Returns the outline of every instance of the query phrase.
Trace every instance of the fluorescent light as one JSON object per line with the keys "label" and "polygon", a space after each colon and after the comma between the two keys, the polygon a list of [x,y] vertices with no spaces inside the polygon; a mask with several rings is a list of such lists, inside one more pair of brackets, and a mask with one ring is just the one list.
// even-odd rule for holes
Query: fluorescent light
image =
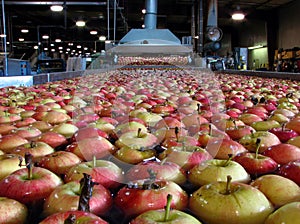
{"label": "fluorescent light", "polygon": [[38,46],[36,46],[32,47],[36,50],[38,49]]}
{"label": "fluorescent light", "polygon": [[76,26],[80,27],[84,27],[85,25],[85,21],[80,20],[76,22]]}
{"label": "fluorescent light", "polygon": [[63,6],[59,5],[53,5],[50,7],[51,11],[57,12],[61,12],[63,10]]}
{"label": "fluorescent light", "polygon": [[1,39],[2,38],[6,37],[6,35],[4,34],[0,34]]}
{"label": "fluorescent light", "polygon": [[28,33],[30,31],[27,29],[22,29],[21,32],[24,33]]}
{"label": "fluorescent light", "polygon": [[100,36],[99,39],[101,41],[105,41],[106,40],[106,36]]}
{"label": "fluorescent light", "polygon": [[44,48],[44,51],[48,51],[48,48]]}
{"label": "fluorescent light", "polygon": [[24,40],[24,38],[19,38],[18,40],[21,42],[25,41]]}
{"label": "fluorescent light", "polygon": [[52,52],[55,52],[55,49],[51,49]]}
{"label": "fluorescent light", "polygon": [[83,47],[81,45],[77,45],[77,48],[80,49]]}
{"label": "fluorescent light", "polygon": [[242,20],[246,17],[245,16],[244,14],[240,12],[235,12],[237,13],[232,14],[232,19],[235,20]]}
{"label": "fluorescent light", "polygon": [[93,31],[90,31],[91,36],[92,35],[96,35],[98,32],[95,30],[91,30]]}
{"label": "fluorescent light", "polygon": [[258,45],[256,46],[248,47],[249,50],[257,49],[265,47],[262,45]]}
{"label": "fluorescent light", "polygon": [[145,14],[146,14],[146,9],[142,9],[142,13]]}
{"label": "fluorescent light", "polygon": [[49,39],[49,36],[47,35],[43,35],[42,38],[45,39]]}
{"label": "fluorescent light", "polygon": [[56,41],[57,43],[61,42],[61,39],[55,39],[55,43]]}

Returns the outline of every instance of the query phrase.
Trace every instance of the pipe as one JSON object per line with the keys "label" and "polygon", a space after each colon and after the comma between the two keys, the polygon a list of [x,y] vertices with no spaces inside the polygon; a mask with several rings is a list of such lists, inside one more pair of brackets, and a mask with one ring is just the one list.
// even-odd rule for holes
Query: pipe
{"label": "pipe", "polygon": [[144,21],[145,29],[156,29],[157,23],[157,0],[146,0],[146,10],[145,19]]}
{"label": "pipe", "polygon": [[193,39],[193,50],[195,50],[195,42],[196,30],[195,11],[195,3],[193,3],[191,10],[191,35]]}
{"label": "pipe", "polygon": [[207,26],[209,27],[213,26],[211,27],[217,27],[218,25],[218,21],[217,23],[218,17],[218,13],[217,0],[210,0],[209,3],[208,9]]}
{"label": "pipe", "polygon": [[110,11],[109,4],[110,0],[107,0],[107,39],[110,40]]}
{"label": "pipe", "polygon": [[203,4],[203,0],[199,0],[198,7],[199,8],[198,11],[199,11],[198,16],[199,17],[198,20],[199,21],[198,28],[198,46],[197,48],[198,52],[200,55],[201,56],[203,55],[204,41],[204,23]]}
{"label": "pipe", "polygon": [[8,66],[7,49],[7,45],[6,30],[6,26],[5,13],[4,4],[4,0],[2,0],[2,11],[3,27],[3,32],[4,36],[3,38],[4,52],[5,56],[4,60],[5,60],[4,72],[4,76],[8,76]]}
{"label": "pipe", "polygon": [[116,39],[116,9],[117,5],[116,4],[116,0],[114,0],[114,24],[113,37],[113,41],[115,45]]}

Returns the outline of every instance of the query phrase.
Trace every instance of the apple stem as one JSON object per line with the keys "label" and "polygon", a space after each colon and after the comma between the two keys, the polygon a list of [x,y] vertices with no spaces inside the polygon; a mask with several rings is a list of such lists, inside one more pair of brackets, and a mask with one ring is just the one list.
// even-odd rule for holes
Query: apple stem
{"label": "apple stem", "polygon": [[209,127],[209,136],[212,136],[213,132],[212,134],[212,126],[210,122]]}
{"label": "apple stem", "polygon": [[[28,171],[28,180],[31,180],[33,175],[33,164],[32,160],[33,158],[32,154],[28,153],[25,153],[25,165]],[[20,162],[19,166],[22,166],[22,158],[19,158]]]}
{"label": "apple stem", "polygon": [[282,131],[284,131],[286,126],[286,123],[283,123],[282,126]]}
{"label": "apple stem", "polygon": [[74,214],[70,214],[64,222],[64,224],[75,224],[76,222],[76,215]]}
{"label": "apple stem", "polygon": [[227,181],[225,194],[228,195],[231,193],[231,184],[232,178],[229,174],[227,177]]}
{"label": "apple stem", "polygon": [[198,114],[200,114],[201,106],[201,104],[199,102],[197,105],[197,110]]}
{"label": "apple stem", "polygon": [[235,130],[239,129],[238,128],[236,122],[237,121],[233,119],[233,122]]}
{"label": "apple stem", "polygon": [[179,128],[177,127],[175,127],[175,131],[176,141],[179,142]]}
{"label": "apple stem", "polygon": [[169,194],[167,196],[167,203],[165,209],[164,223],[165,221],[166,223],[169,219],[170,213],[171,208],[172,196],[173,195]]}
{"label": "apple stem", "polygon": [[94,182],[93,183],[92,178],[89,174],[83,173],[84,177],[80,180],[80,193],[78,209],[79,211],[90,212],[90,207],[89,203],[92,196],[93,190],[94,185],[98,185],[100,183]]}
{"label": "apple stem", "polygon": [[228,158],[225,162],[223,166],[225,167],[228,166],[233,157],[233,154],[228,154]]}
{"label": "apple stem", "polygon": [[95,168],[96,167],[97,159],[95,155],[94,154],[93,159],[92,168]]}
{"label": "apple stem", "polygon": [[256,143],[255,159],[257,159],[259,151],[259,149],[261,145],[261,139],[259,138],[257,138]]}
{"label": "apple stem", "polygon": [[139,138],[141,137],[141,133],[142,129],[140,128],[138,128],[137,135],[138,139]]}
{"label": "apple stem", "polygon": [[35,141],[31,141],[33,142],[30,142],[30,147],[33,148],[37,146],[35,145],[37,145]]}

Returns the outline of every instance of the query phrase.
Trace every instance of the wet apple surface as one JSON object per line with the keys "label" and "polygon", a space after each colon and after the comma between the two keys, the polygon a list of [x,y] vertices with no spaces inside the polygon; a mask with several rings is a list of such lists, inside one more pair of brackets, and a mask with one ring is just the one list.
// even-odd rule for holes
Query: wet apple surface
{"label": "wet apple surface", "polygon": [[[288,221],[288,217],[282,215],[282,211],[297,211],[296,203],[300,203],[300,143],[300,117],[299,113],[300,85],[299,81],[215,73],[203,69],[173,66],[166,68],[126,66],[112,71],[98,72],[80,77],[27,87],[6,87],[0,89],[0,197],[18,201],[15,206],[9,201],[7,217],[14,217],[22,223],[61,223],[75,219],[79,223],[104,223],[117,224],[144,223],[145,219],[152,220],[156,217],[166,223],[183,218],[181,223],[213,223],[264,224],[266,219],[270,224],[277,216]],[[91,202],[90,211],[79,211],[78,201],[83,187],[81,183],[85,175],[89,175],[95,186],[86,198]],[[168,194],[172,195],[170,218],[163,218]],[[33,156],[31,165],[18,163],[29,153]],[[233,183],[225,183],[229,174]],[[143,63],[154,63],[152,59]],[[31,167],[30,171],[22,166]]]}

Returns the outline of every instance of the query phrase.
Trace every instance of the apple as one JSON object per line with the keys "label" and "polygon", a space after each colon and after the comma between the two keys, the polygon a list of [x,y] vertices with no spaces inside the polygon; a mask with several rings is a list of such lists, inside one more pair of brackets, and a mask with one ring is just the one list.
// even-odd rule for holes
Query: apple
{"label": "apple", "polygon": [[289,179],[278,175],[272,174],[267,174],[269,175],[264,175],[258,178],[251,182],[251,185],[261,191],[269,200],[273,205],[276,209],[288,203],[294,202],[300,200],[300,188],[296,183]]}
{"label": "apple", "polygon": [[68,142],[65,136],[62,135],[58,133],[50,131],[49,131],[42,133],[42,135],[36,140],[42,142],[43,142],[49,145],[54,148],[55,148],[66,145]]}
{"label": "apple", "polygon": [[87,138],[97,137],[100,136],[104,138],[108,139],[109,137],[107,133],[95,127],[85,127],[80,129],[74,133],[72,137],[73,141],[79,141],[84,139]]}
{"label": "apple", "polygon": [[28,126],[37,121],[33,118],[31,117],[25,117],[27,118],[23,118],[22,120],[15,122],[15,126],[19,128],[22,127]]}
{"label": "apple", "polygon": [[270,132],[264,131],[258,131],[251,134],[246,135],[239,140],[240,145],[241,143],[247,150],[255,152],[256,150],[257,144],[257,138],[259,138],[261,142],[259,150],[259,153],[261,153],[271,146],[276,145],[281,143],[277,136],[274,134]]}
{"label": "apple", "polygon": [[4,155],[0,155],[0,180],[1,180],[10,174],[17,170],[21,169],[22,167],[19,166],[20,162],[20,156],[15,154],[2,154]]}
{"label": "apple", "polygon": [[300,160],[296,161],[293,161],[279,167],[278,174],[289,179],[290,179],[296,183],[300,186]]}
{"label": "apple", "polygon": [[300,147],[300,136],[295,136],[297,137],[294,137],[288,140],[287,143],[290,144],[294,145],[298,147]]}
{"label": "apple", "polygon": [[218,129],[214,126],[212,124],[208,124],[208,130],[206,129],[201,130],[201,126],[200,128],[200,132],[198,134],[198,140],[201,147],[206,147],[210,141],[219,140],[227,139],[229,140],[230,138],[227,133]]}
{"label": "apple", "polygon": [[246,125],[250,125],[255,122],[261,121],[263,120],[262,118],[255,114],[248,113],[244,113],[240,115],[238,119],[244,122]]}
{"label": "apple", "polygon": [[42,120],[47,122],[52,125],[56,125],[62,123],[63,123],[71,119],[70,116],[65,113],[58,111],[53,110],[48,112],[42,117]]}
{"label": "apple", "polygon": [[121,135],[124,133],[130,132],[133,131],[137,133],[138,130],[141,129],[141,132],[147,132],[147,128],[142,124],[138,122],[134,121],[130,121],[130,122],[123,123],[118,125],[119,126],[116,126],[115,130],[114,130],[116,134],[120,136]]}
{"label": "apple", "polygon": [[106,160],[92,160],[94,161],[85,162],[81,163],[70,168],[67,172],[64,179],[65,182],[78,181],[80,181],[83,177],[83,173],[89,174],[92,177],[93,181],[94,181],[100,184],[109,189],[115,189],[121,185],[124,181],[124,174],[121,168],[120,169],[117,165],[110,161]]}
{"label": "apple", "polygon": [[11,132],[18,135],[21,137],[26,139],[30,141],[32,140],[36,140],[42,133],[40,130],[34,127],[20,127],[22,128],[15,129]]}
{"label": "apple", "polygon": [[56,175],[50,171],[46,169],[39,167],[33,167],[31,161],[30,154],[25,157],[25,162],[27,167],[16,171],[11,174],[0,181],[0,197],[7,197],[18,201],[24,204],[32,204],[37,203],[43,200],[55,189],[62,184],[62,180]]}
{"label": "apple", "polygon": [[237,126],[226,128],[225,130],[226,134],[233,140],[237,140],[241,139],[245,135],[253,133],[256,130],[250,126],[246,125],[239,125],[241,126]]}
{"label": "apple", "polygon": [[274,120],[266,120],[262,121],[258,121],[251,124],[251,128],[252,127],[257,131],[267,131],[273,128],[276,128],[281,127],[280,123]]}
{"label": "apple", "polygon": [[212,156],[213,157],[217,159],[228,159],[228,155],[230,154],[232,155],[236,155],[240,153],[245,152],[247,151],[243,145],[233,140],[229,139],[213,139],[209,141],[206,147],[206,149]]}
{"label": "apple", "polygon": [[26,143],[28,143],[28,140],[18,135],[14,134],[8,134],[10,135],[6,135],[1,138],[0,139],[0,150],[6,153],[9,153],[15,148]]}
{"label": "apple", "polygon": [[240,153],[233,157],[233,161],[237,162],[242,165],[249,174],[255,176],[268,173],[274,172],[278,167],[278,163],[271,158],[267,156],[260,155],[258,152],[260,147],[261,142],[259,138],[257,140],[257,145],[256,152],[254,153],[248,152]]}
{"label": "apple", "polygon": [[53,132],[55,132],[62,135],[66,137],[67,139],[72,137],[78,130],[78,127],[73,124],[67,123],[61,123],[59,124],[54,126],[51,130]]}
{"label": "apple", "polygon": [[89,212],[79,211],[65,211],[67,212],[62,212],[56,213],[47,217],[38,224],[54,224],[52,223],[59,224],[66,224],[66,220],[69,218],[73,220],[78,224],[96,224],[94,223],[101,224],[108,224],[108,222],[107,222],[98,216],[94,214]]}
{"label": "apple", "polygon": [[38,129],[42,132],[45,132],[50,131],[50,130],[53,126],[48,123],[44,121],[37,121],[35,122],[30,125],[30,126],[34,127]]}
{"label": "apple", "polygon": [[274,160],[279,164],[285,164],[291,161],[293,161],[300,160],[300,148],[296,146],[290,144],[284,143],[283,143],[276,145],[272,146],[267,149],[262,153],[263,155],[271,157]]}
{"label": "apple", "polygon": [[37,161],[42,157],[52,153],[55,151],[54,148],[43,142],[36,142],[32,141],[32,142],[21,145],[12,150],[12,153],[20,155],[24,157],[26,153],[30,153],[33,157],[34,161]]}
{"label": "apple", "polygon": [[269,215],[264,224],[275,224],[279,223],[290,224],[295,224],[295,220],[297,222],[299,219],[300,221],[300,203],[299,201],[297,202],[292,202],[282,206],[283,207],[278,208],[275,212]]}
{"label": "apple", "polygon": [[172,209],[171,211],[170,206],[171,208],[172,195],[169,194],[167,197],[167,204],[165,208],[166,209],[150,210],[141,214],[137,217],[129,222],[131,223],[129,224],[134,224],[165,223],[171,223],[192,224],[201,224],[201,222],[199,221],[194,217],[184,212],[178,210]]}
{"label": "apple", "polygon": [[159,157],[161,160],[165,160],[169,162],[173,162],[181,167],[186,171],[190,170],[194,166],[212,158],[211,154],[204,149],[200,147],[196,146],[180,146],[178,147],[172,147],[160,153]]}
{"label": "apple", "polygon": [[294,118],[290,121],[286,123],[286,128],[288,128],[295,131],[299,134],[300,134],[300,117],[296,117]]}
{"label": "apple", "polygon": [[120,136],[119,137],[115,144],[118,148],[125,146],[136,148],[139,148],[144,147],[145,149],[153,147],[159,142],[156,141],[158,141],[156,136],[152,134],[147,132],[143,132],[142,129],[138,129],[137,131],[132,131],[125,133],[124,133]]}
{"label": "apple", "polygon": [[186,175],[183,169],[178,165],[174,163],[166,161],[150,160],[148,160],[140,163],[134,166],[127,171],[125,175],[127,181],[133,181],[138,180],[145,179],[149,176],[149,172],[147,171],[151,170],[156,174],[156,178],[160,180],[165,180],[172,181],[178,184],[179,185],[183,185],[186,181]]}
{"label": "apple", "polygon": [[274,209],[272,205],[262,192],[255,188],[249,185],[241,183],[231,183],[231,178],[227,176],[227,182],[224,181],[211,183],[203,186],[194,192],[192,194],[189,201],[189,207],[192,213],[206,223],[215,224],[231,224],[235,223],[252,224],[263,224],[267,217],[272,213]]}
{"label": "apple", "polygon": [[38,166],[41,167],[45,168],[53,172],[58,175],[62,175],[66,173],[70,168],[80,163],[82,161],[81,160],[78,156],[73,153],[65,151],[56,151],[41,158],[38,162]]}
{"label": "apple", "polygon": [[270,120],[274,120],[280,123],[281,124],[282,124],[286,123],[290,121],[290,119],[284,115],[282,114],[278,113],[276,114],[272,114],[270,118],[268,119]]}
{"label": "apple", "polygon": [[16,200],[5,197],[0,197],[0,223],[19,224],[24,224],[26,223],[28,214],[28,210],[26,206]]}
{"label": "apple", "polygon": [[155,150],[142,147],[138,148],[132,148],[132,146],[124,146],[122,147],[114,153],[114,157],[119,160],[125,163],[132,164],[137,164],[143,161],[144,160],[146,160],[155,156],[156,154]]}
{"label": "apple", "polygon": [[100,159],[110,155],[114,153],[115,147],[106,139],[100,136],[97,137],[91,138],[86,138],[82,140],[77,142],[73,142],[73,143],[67,146],[66,151],[72,152],[77,155],[80,159],[87,161],[91,161],[95,155],[96,159]]}
{"label": "apple", "polygon": [[285,124],[284,126],[283,124],[281,128],[273,128],[269,130],[269,131],[277,136],[282,143],[285,143],[289,140],[299,135],[298,134],[296,131],[286,128]]}
{"label": "apple", "polygon": [[0,134],[5,135],[10,134],[12,130],[17,129],[17,127],[11,124],[0,124]]}
{"label": "apple", "polygon": [[188,179],[193,185],[197,187],[201,186],[218,181],[226,181],[226,177],[229,175],[231,176],[233,181],[236,182],[240,182],[247,183],[250,181],[250,177],[248,173],[246,171],[240,164],[236,162],[231,160],[233,158],[231,157],[227,160],[212,159],[204,162],[195,166],[190,170],[188,175]]}
{"label": "apple", "polygon": [[[43,215],[48,216],[59,212],[76,211],[79,207],[79,203],[81,192],[81,185],[78,181],[74,181],[62,185],[57,187],[51,193],[46,199],[44,204]],[[106,188],[99,184],[94,186],[93,185],[92,196],[89,202],[90,212],[97,215],[103,215],[107,213],[110,209],[112,205],[112,197],[110,192]]]}
{"label": "apple", "polygon": [[114,204],[126,218],[132,218],[137,216],[144,212],[155,209],[162,209],[166,204],[168,194],[172,194],[173,198],[171,207],[175,209],[181,210],[185,209],[188,203],[188,196],[186,192],[178,185],[172,181],[156,180],[150,178],[150,179],[134,181],[130,182],[125,186],[118,191],[114,199]]}

